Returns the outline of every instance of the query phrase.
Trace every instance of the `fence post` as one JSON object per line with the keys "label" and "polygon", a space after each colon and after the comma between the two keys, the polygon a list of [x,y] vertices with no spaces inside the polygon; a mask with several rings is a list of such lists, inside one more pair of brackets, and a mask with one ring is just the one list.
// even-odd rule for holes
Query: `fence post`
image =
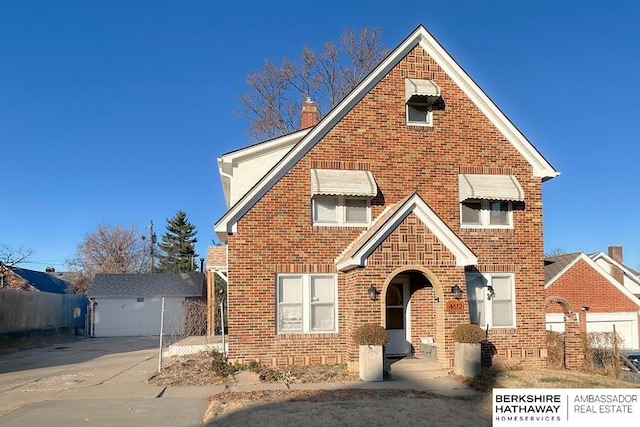
{"label": "fence post", "polygon": [[162,297],[161,304],[161,312],[160,329],[159,350],[158,373],[162,368],[162,358],[163,336],[164,314],[165,303],[165,299],[166,298]]}
{"label": "fence post", "polygon": [[221,310],[221,325],[222,345],[222,352],[225,359],[226,359],[227,355],[226,351],[225,334],[224,312],[224,300],[222,300],[220,304]]}

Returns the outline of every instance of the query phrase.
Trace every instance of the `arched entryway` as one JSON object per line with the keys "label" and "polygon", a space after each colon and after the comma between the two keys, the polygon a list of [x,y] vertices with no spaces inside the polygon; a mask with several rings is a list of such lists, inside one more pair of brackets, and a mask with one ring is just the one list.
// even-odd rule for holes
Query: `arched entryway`
{"label": "arched entryway", "polygon": [[442,318],[437,312],[442,291],[438,281],[432,273],[425,269],[418,267],[394,272],[387,281],[383,291],[383,317],[385,328],[389,336],[389,342],[385,349],[385,355],[390,356],[405,356],[416,352],[422,339],[430,339],[435,342],[442,326],[437,319]]}
{"label": "arched entryway", "polygon": [[[563,323],[562,328],[555,331],[561,333],[561,357],[562,359],[561,364],[564,369],[581,369],[584,359],[584,353],[577,314],[572,308],[570,304],[565,298],[558,296],[548,296],[545,301],[545,313],[551,310],[548,309],[556,304],[560,307],[563,317]],[[549,352],[554,349],[548,349]]]}

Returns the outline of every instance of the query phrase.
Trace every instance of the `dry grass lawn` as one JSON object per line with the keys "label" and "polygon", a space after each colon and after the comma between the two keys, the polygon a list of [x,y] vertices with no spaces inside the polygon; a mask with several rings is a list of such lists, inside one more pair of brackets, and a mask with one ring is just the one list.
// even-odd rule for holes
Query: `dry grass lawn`
{"label": "dry grass lawn", "polygon": [[449,398],[422,391],[404,390],[372,390],[354,389],[307,391],[295,390],[275,390],[244,393],[225,392],[211,397],[209,408],[204,418],[205,426],[267,426],[276,425],[299,426],[324,426],[328,425],[365,426],[485,426],[491,426],[492,388],[627,388],[640,386],[597,374],[546,369],[529,370],[504,367],[486,370],[481,376],[472,381],[462,380],[480,391],[476,396],[461,398]]}

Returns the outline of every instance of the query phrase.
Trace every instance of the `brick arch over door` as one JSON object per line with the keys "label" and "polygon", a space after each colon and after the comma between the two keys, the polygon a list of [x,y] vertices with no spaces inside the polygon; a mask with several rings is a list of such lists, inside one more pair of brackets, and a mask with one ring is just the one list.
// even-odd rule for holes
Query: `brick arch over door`
{"label": "brick arch over door", "polygon": [[554,304],[559,304],[564,313],[564,322],[565,326],[564,341],[564,368],[572,370],[578,370],[583,367],[584,359],[584,351],[577,314],[573,309],[570,303],[562,296],[553,295],[545,298],[545,314],[548,307]]}
{"label": "brick arch over door", "polygon": [[[419,302],[433,310],[435,329],[433,336],[435,338],[436,344],[441,343],[437,347],[438,355],[438,359],[445,360],[445,349],[443,345],[445,341],[444,293],[442,283],[432,271],[421,265],[404,265],[390,272],[385,279],[381,290],[380,307],[380,313],[383,325],[386,324],[386,296],[388,288],[391,283],[397,276],[405,274],[416,273],[421,274],[429,285],[412,291],[409,297],[409,301]],[[421,337],[428,333],[421,329],[412,331],[412,338],[411,342],[414,353],[419,346],[419,342]],[[423,325],[416,321],[416,317],[421,313],[414,307],[411,312],[412,320],[411,324],[417,328],[421,328]]]}

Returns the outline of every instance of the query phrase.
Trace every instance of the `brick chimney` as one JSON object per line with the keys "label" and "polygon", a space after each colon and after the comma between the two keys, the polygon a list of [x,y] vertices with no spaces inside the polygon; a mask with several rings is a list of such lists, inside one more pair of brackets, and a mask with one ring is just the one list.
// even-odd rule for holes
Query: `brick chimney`
{"label": "brick chimney", "polygon": [[[621,245],[613,245],[608,247],[608,256],[622,266],[623,262],[623,251]],[[615,266],[611,266],[611,274],[619,283],[624,284],[624,274],[622,270]]]}
{"label": "brick chimney", "polygon": [[307,97],[302,107],[301,120],[301,129],[304,129],[315,126],[318,122],[319,118],[319,110],[317,105],[312,101],[310,97]]}

